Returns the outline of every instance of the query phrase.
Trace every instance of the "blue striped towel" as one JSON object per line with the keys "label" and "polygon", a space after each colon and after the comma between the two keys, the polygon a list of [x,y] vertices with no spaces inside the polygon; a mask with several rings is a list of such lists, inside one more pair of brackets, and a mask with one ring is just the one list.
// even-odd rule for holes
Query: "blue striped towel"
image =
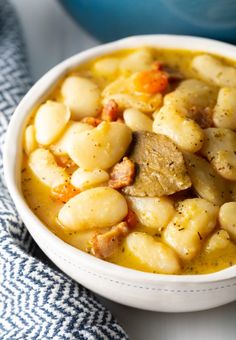
{"label": "blue striped towel", "polygon": [[5,186],[3,177],[2,160],[2,149],[6,130],[10,117],[21,98],[30,86],[30,78],[24,54],[24,48],[16,15],[7,0],[0,0],[0,336],[0,340],[31,339],[53,340],[60,339],[129,339],[125,333],[108,310],[95,298],[93,294],[75,282],[49,263],[43,256],[39,256],[40,250],[30,236],[17,213]]}

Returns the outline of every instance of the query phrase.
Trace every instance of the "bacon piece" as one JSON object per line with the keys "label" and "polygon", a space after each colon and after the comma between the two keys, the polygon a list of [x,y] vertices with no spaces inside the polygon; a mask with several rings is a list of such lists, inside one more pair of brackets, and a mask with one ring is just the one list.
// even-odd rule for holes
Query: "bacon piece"
{"label": "bacon piece", "polygon": [[119,109],[118,104],[114,101],[116,100],[110,99],[105,105],[103,109],[102,114],[101,116],[102,120],[109,121],[116,121],[118,119],[119,115]]}
{"label": "bacon piece", "polygon": [[130,209],[129,208],[127,216],[125,217],[125,221],[130,229],[134,229],[136,227],[137,223],[137,217],[135,213]]}
{"label": "bacon piece", "polygon": [[75,188],[72,184],[68,183],[65,183],[53,188],[52,191],[52,196],[57,200],[62,203],[66,203],[69,199],[80,193],[80,190]]}
{"label": "bacon piece", "polygon": [[91,251],[93,255],[102,259],[105,259],[111,256],[118,248],[122,241],[124,237],[128,234],[129,230],[128,226],[126,222],[121,222],[110,229],[109,231],[102,234],[98,234],[94,235],[91,241]]}
{"label": "bacon piece", "polygon": [[119,189],[132,184],[134,179],[135,171],[135,166],[133,162],[126,157],[124,157],[122,161],[122,162],[116,164],[113,168],[110,175],[109,186],[114,189]]}
{"label": "bacon piece", "polygon": [[80,121],[83,123],[85,123],[93,126],[96,127],[102,122],[102,119],[93,117],[85,117]]}

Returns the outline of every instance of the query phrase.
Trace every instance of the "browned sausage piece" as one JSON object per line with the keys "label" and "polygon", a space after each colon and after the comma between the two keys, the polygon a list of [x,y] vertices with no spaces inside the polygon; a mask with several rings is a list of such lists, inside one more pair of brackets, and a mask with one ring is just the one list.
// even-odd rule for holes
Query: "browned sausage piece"
{"label": "browned sausage piece", "polygon": [[166,195],[170,195],[176,192],[189,188],[191,185],[191,181],[187,172],[182,154],[173,141],[166,136],[150,132],[142,131],[133,132],[133,139],[129,156],[128,156],[135,164],[136,172],[134,181],[132,185],[126,186],[121,190],[128,195],[142,197],[146,196],[153,197],[160,197]]}

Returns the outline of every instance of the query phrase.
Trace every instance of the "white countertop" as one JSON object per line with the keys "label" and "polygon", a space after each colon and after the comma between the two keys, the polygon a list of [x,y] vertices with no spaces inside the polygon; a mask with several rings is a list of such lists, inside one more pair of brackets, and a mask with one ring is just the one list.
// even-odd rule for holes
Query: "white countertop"
{"label": "white countertop", "polygon": [[[23,26],[28,49],[31,69],[35,81],[54,65],[66,58],[80,51],[93,46],[99,43],[81,29],[68,17],[55,0],[42,0],[38,1],[28,0],[11,0],[17,7]],[[222,307],[207,311],[193,313],[173,314],[148,312],[136,309],[130,308],[102,299],[103,303],[110,309],[125,329],[129,335],[131,340],[204,340],[236,340],[236,302]]]}

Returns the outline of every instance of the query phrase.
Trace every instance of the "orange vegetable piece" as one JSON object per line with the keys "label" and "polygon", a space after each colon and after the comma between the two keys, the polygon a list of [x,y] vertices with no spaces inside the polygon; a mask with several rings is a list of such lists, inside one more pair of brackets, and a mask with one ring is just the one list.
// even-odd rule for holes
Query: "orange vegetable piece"
{"label": "orange vegetable piece", "polygon": [[165,91],[168,85],[168,77],[166,73],[158,69],[154,69],[150,70],[146,70],[138,73],[135,79],[134,80],[134,85],[137,91],[146,93],[150,94],[154,94],[156,93]]}
{"label": "orange vegetable piece", "polygon": [[76,189],[73,185],[69,183],[65,183],[53,188],[52,191],[53,198],[54,198],[60,202],[62,203],[66,203],[69,199],[80,193],[80,190]]}

